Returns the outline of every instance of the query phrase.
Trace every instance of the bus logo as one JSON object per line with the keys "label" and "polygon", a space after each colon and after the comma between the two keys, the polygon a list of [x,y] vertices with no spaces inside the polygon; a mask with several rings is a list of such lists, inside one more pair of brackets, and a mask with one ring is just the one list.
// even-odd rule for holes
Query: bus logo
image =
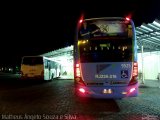
{"label": "bus logo", "polygon": [[128,78],[128,70],[121,70],[121,78]]}
{"label": "bus logo", "polygon": [[109,29],[109,26],[107,25],[101,25],[100,28],[101,31],[105,33],[108,33]]}

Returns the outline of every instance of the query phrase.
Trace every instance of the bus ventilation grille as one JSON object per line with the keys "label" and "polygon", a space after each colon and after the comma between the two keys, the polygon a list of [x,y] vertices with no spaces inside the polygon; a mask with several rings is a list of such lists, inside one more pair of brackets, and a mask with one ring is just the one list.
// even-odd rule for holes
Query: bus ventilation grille
{"label": "bus ventilation grille", "polygon": [[87,83],[87,85],[93,86],[95,85],[98,86],[96,85],[100,86],[104,84],[105,83]]}

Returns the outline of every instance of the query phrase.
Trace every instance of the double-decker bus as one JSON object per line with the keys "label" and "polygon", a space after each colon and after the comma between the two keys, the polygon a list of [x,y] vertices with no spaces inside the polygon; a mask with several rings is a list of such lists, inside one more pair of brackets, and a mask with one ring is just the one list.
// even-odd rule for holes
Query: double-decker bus
{"label": "double-decker bus", "polygon": [[22,57],[21,68],[21,79],[32,79],[49,80],[53,80],[55,78],[60,77],[60,73],[61,65],[57,62],[56,62],[49,58],[41,56],[24,56]]}
{"label": "double-decker bus", "polygon": [[74,45],[74,73],[75,93],[79,96],[84,97],[103,98],[107,98],[120,99],[126,97],[136,97],[138,94],[138,73],[137,54],[136,33],[134,23],[130,18],[112,17],[105,17],[103,18],[97,18],[85,19],[78,21],[76,35],[76,39]]}

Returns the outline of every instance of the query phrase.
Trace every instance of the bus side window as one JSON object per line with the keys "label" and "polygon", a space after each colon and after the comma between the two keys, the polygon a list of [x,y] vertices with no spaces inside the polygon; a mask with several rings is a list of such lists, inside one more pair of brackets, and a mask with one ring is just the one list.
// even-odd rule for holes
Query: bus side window
{"label": "bus side window", "polygon": [[45,68],[48,68],[48,60],[45,60]]}
{"label": "bus side window", "polygon": [[51,65],[50,61],[46,62],[48,63],[48,69],[50,70],[51,69]]}

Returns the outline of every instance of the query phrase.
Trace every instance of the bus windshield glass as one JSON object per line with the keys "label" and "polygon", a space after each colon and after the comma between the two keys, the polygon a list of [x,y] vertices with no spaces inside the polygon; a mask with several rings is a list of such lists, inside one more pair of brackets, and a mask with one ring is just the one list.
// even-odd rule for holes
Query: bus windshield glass
{"label": "bus windshield glass", "polygon": [[80,55],[80,60],[82,63],[93,62],[128,62],[132,61],[133,52],[132,51],[132,40],[130,38],[126,39],[122,39],[118,38],[120,39],[107,39],[84,40],[79,40],[78,43]]}
{"label": "bus windshield glass", "polygon": [[34,65],[43,64],[43,58],[41,57],[24,57],[22,63],[22,64],[29,65]]}

